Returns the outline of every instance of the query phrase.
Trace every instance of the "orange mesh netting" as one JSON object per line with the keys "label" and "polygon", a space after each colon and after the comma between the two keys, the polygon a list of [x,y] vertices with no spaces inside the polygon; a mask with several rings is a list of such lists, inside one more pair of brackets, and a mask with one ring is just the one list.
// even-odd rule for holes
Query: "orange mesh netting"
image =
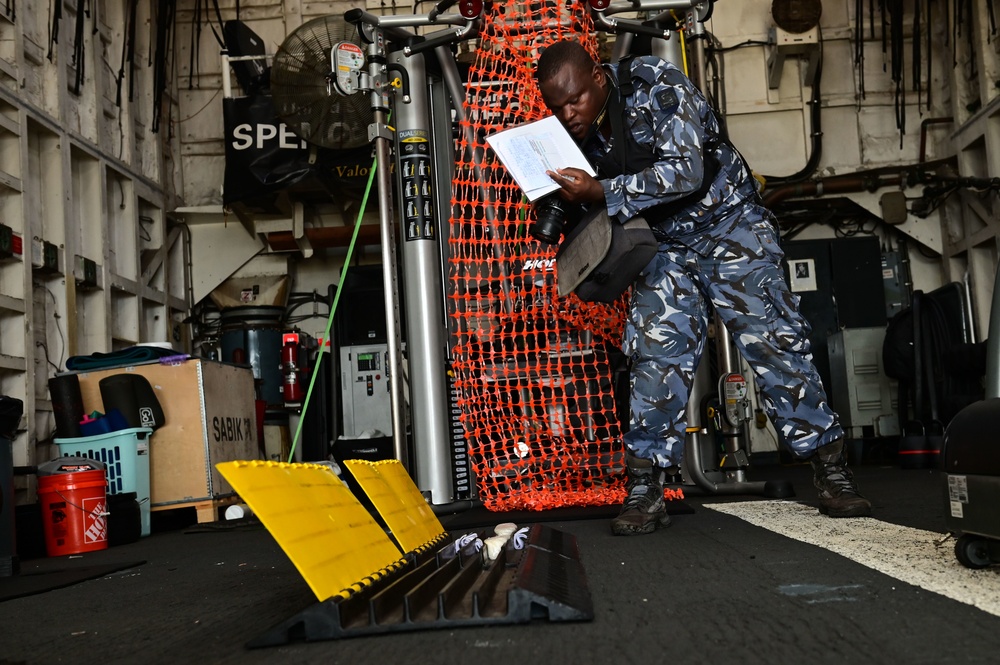
{"label": "orange mesh netting", "polygon": [[555,286],[555,246],[541,245],[526,233],[534,215],[519,190],[493,155],[486,150],[485,135],[548,115],[532,76],[538,51],[561,38],[579,39],[594,55],[598,44],[586,5],[575,1],[554,3],[496,3],[484,19],[478,50],[470,72],[456,166],[449,244],[449,311],[455,338],[453,365],[460,409],[481,500],[490,510],[543,509],[555,507],[619,503],[624,499],[623,450],[608,355],[620,346],[624,307],[585,304],[574,296],[559,299]]}

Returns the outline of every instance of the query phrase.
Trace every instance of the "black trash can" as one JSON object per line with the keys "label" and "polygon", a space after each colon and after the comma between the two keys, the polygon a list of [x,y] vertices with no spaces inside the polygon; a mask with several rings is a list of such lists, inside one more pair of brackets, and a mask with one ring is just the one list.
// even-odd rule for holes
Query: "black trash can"
{"label": "black trash can", "polygon": [[13,465],[12,442],[23,411],[23,402],[18,399],[0,395],[0,577],[10,576],[19,572],[19,562],[16,551],[15,500],[13,477]]}

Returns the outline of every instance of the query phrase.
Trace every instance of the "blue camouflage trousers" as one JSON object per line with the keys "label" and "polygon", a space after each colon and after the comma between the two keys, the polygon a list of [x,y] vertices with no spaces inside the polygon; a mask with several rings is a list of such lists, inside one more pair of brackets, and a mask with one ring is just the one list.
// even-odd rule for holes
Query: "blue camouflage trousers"
{"label": "blue camouflage trousers", "polygon": [[699,253],[675,242],[666,242],[635,283],[622,348],[632,362],[630,381],[630,431],[623,436],[626,446],[635,455],[663,467],[681,464],[688,419],[688,400],[695,372],[704,348],[710,302],[752,370],[765,408],[783,444],[797,457],[809,457],[816,448],[844,436],[837,414],[830,409],[822,382],[812,362],[808,337],[811,327],[798,311],[799,298],[788,289],[781,264],[783,257],[772,222],[763,215],[749,215],[720,237],[710,251]]}

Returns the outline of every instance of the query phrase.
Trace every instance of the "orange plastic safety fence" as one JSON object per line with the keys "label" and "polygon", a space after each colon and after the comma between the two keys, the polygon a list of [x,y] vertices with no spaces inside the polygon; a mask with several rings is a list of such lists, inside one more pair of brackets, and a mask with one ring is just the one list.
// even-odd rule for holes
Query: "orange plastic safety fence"
{"label": "orange plastic safety fence", "polygon": [[449,311],[455,336],[454,369],[460,409],[482,502],[493,511],[620,503],[624,497],[622,440],[615,405],[609,350],[620,346],[624,307],[585,304],[575,297],[559,298],[555,286],[555,247],[538,243],[526,233],[534,215],[519,189],[486,146],[485,135],[548,115],[532,75],[538,53],[547,45],[564,38],[576,39],[596,54],[597,42],[585,3],[547,0],[540,2],[496,2],[485,18],[475,59],[470,71],[456,166],[449,244]]}

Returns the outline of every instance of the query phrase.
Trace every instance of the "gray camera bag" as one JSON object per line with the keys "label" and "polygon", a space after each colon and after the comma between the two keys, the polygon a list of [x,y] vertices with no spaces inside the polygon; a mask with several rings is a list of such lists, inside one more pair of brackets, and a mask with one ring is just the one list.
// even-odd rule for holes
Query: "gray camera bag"
{"label": "gray camera bag", "polygon": [[591,208],[561,242],[557,255],[557,287],[560,297],[572,292],[585,302],[615,302],[635,280],[657,252],[658,244],[646,220],[641,217],[635,217],[622,224],[610,218],[605,207],[598,204]]}

